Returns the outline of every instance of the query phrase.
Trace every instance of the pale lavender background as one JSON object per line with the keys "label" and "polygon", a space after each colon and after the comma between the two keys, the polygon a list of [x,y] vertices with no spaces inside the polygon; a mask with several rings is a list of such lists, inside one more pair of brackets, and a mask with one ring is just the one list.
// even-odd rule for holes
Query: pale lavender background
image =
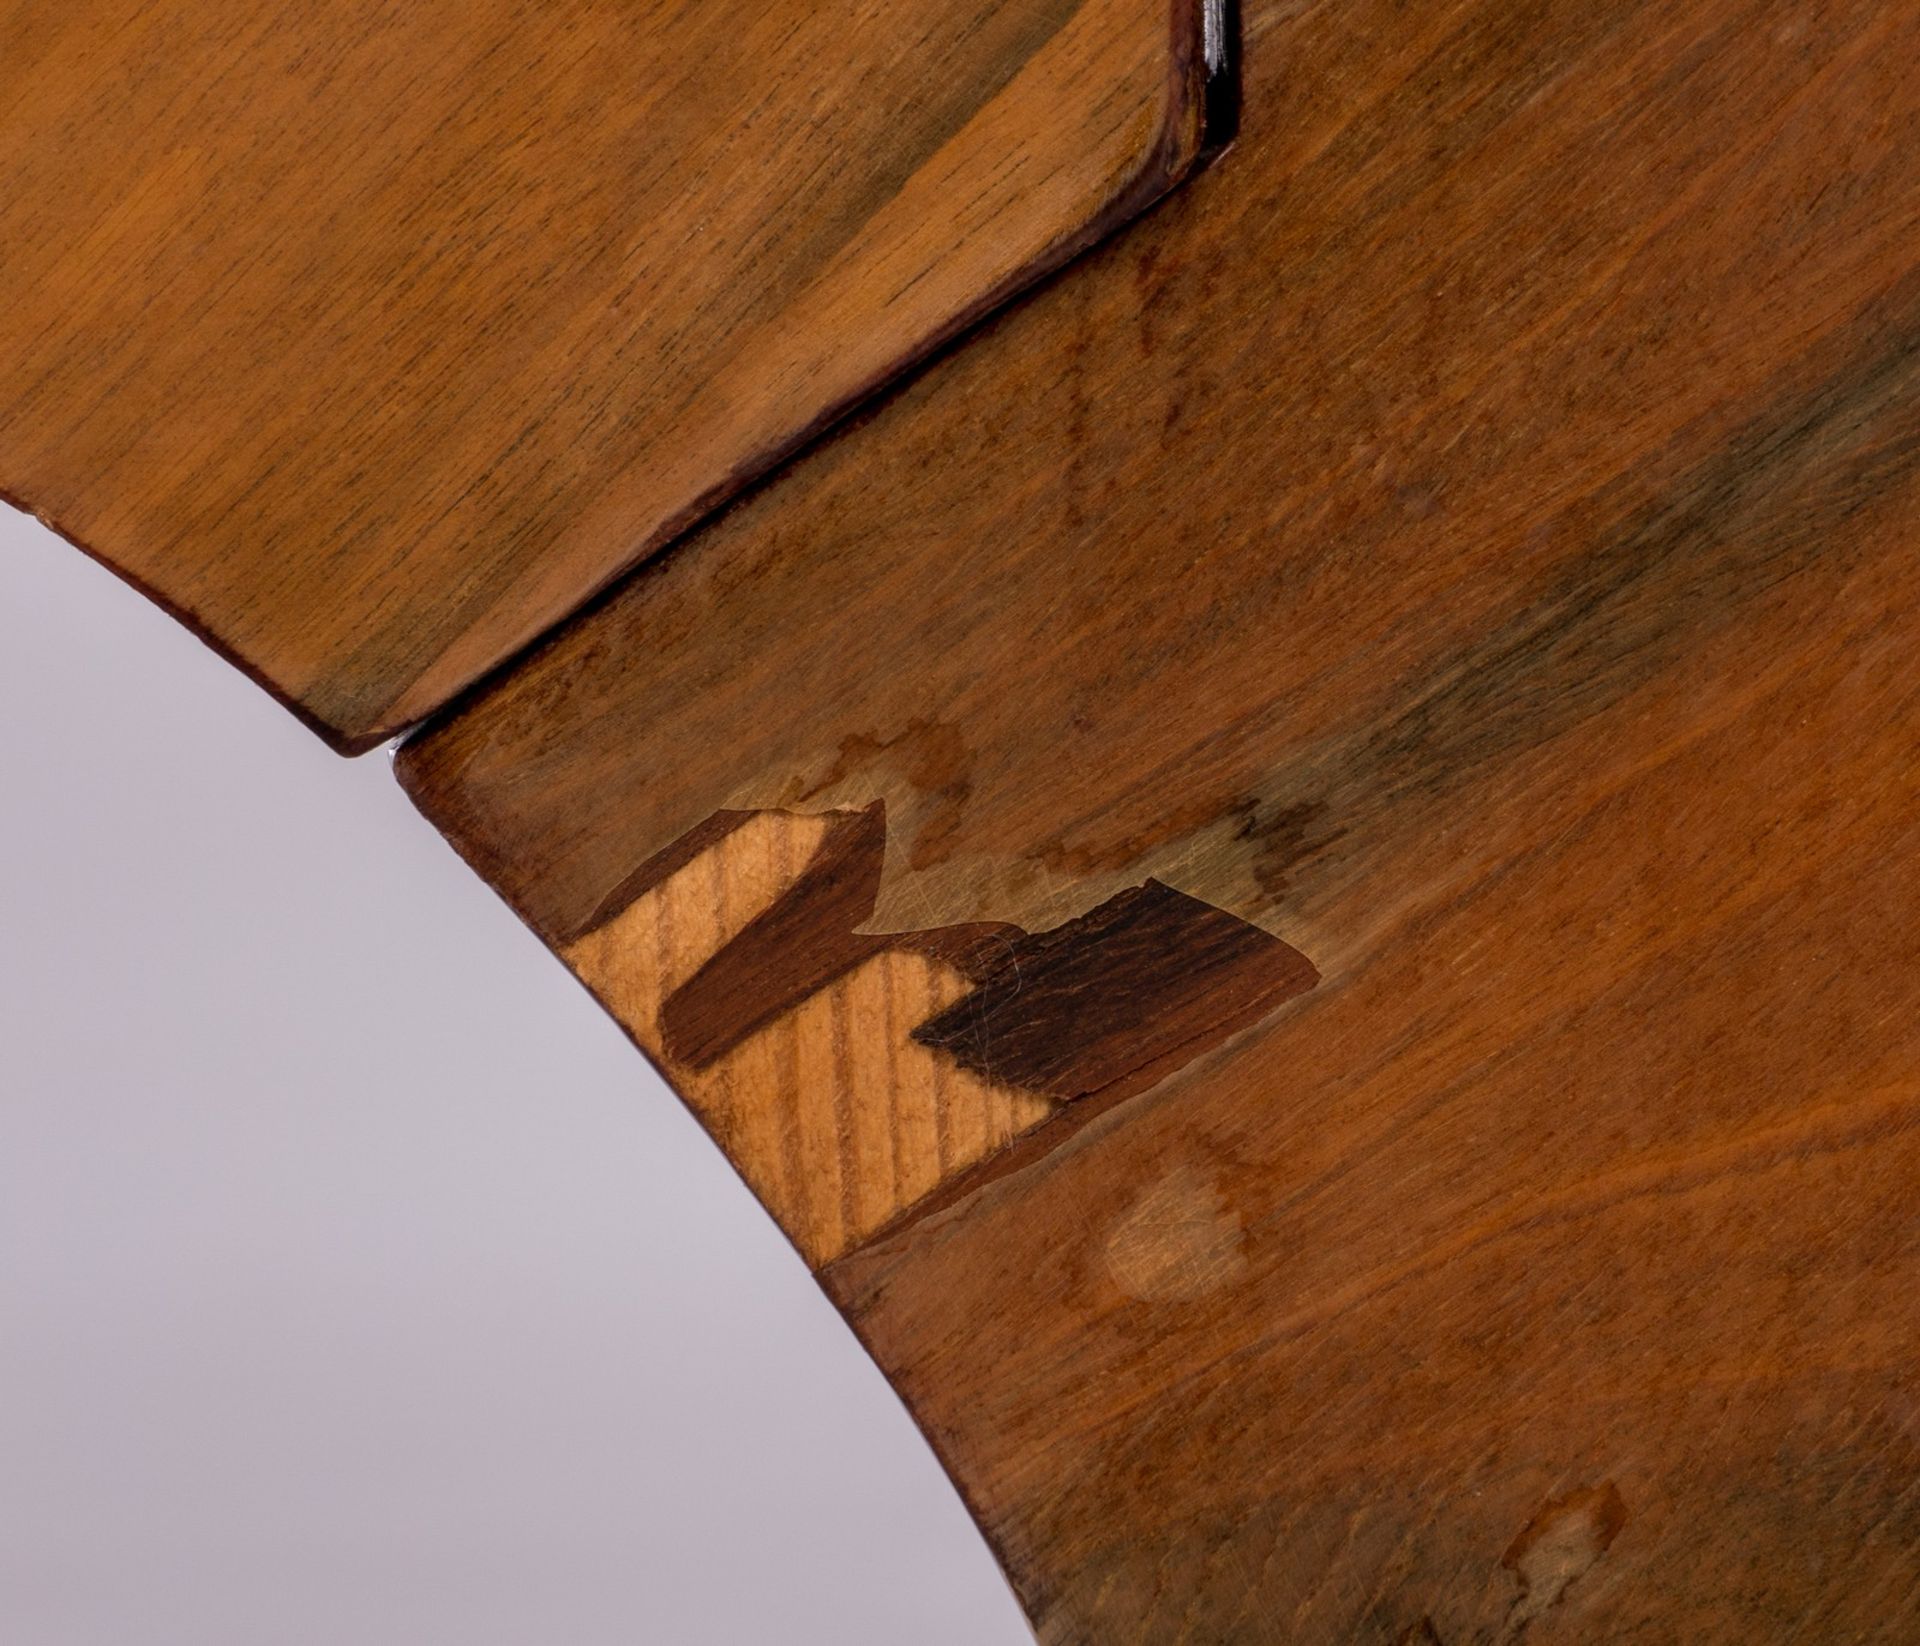
{"label": "pale lavender background", "polygon": [[1023,1646],[1031,1641],[976,1532],[890,1391],[723,1161],[609,1022],[401,799],[382,754],[344,763],[166,618],[27,518],[0,508],[0,1481],[0,1641],[19,1646]]}

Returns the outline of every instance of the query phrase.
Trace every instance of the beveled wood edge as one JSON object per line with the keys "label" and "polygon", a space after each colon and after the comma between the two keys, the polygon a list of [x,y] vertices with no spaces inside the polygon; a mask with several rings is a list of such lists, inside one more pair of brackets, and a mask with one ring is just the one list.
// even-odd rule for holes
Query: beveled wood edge
{"label": "beveled wood edge", "polygon": [[573,623],[612,597],[632,577],[652,566],[711,519],[801,458],[858,413],[872,408],[964,342],[977,328],[1068,269],[1075,261],[1135,221],[1180,186],[1224,156],[1239,130],[1241,71],[1240,0],[1171,0],[1171,47],[1165,116],[1159,139],[1134,175],[1123,183],[1106,206],[1012,277],[986,292],[889,369],[819,412],[814,418],[743,465],[662,528],[654,543],[584,596],[566,616],[428,712],[363,735],[346,735],[299,709],[295,710],[336,752],[353,757],[385,743],[404,744],[454,716]]}
{"label": "beveled wood edge", "polygon": [[178,602],[89,542],[55,515],[0,486],[0,503],[28,515],[162,610],[278,703],[336,753],[353,758],[384,745],[397,745],[459,709],[490,682],[510,672],[575,619],[596,606],[636,572],[658,559],[715,514],[800,457],[857,411],[911,379],[992,316],[1128,224],[1226,151],[1238,130],[1240,71],[1239,0],[1171,0],[1169,78],[1161,134],[1139,168],[1087,222],[1052,245],[1037,260],[976,300],[885,372],[846,395],[745,463],[661,528],[630,560],[583,593],[565,616],[425,710],[387,713],[362,730],[346,727],[317,712],[218,634],[190,607]]}

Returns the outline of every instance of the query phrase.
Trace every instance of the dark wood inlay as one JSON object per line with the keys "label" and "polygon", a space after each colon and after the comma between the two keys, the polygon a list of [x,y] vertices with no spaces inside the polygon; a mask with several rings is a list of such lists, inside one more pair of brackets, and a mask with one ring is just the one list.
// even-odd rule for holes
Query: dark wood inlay
{"label": "dark wood inlay", "polygon": [[984,1078],[1071,1100],[1127,1087],[1139,1078],[1171,1072],[1170,1061],[1186,1062],[1319,981],[1311,962],[1291,946],[1226,913],[1152,880],[1053,930],[1020,936],[1000,949],[972,992],[914,1031],[914,1040],[943,1051]]}
{"label": "dark wood inlay", "polygon": [[[912,1030],[913,1040],[943,1053],[989,1083],[1045,1093],[1062,1101],[1135,1089],[1134,1083],[1164,1075],[1318,982],[1314,967],[1297,950],[1244,922],[1154,882],[1118,895],[1088,915],[1040,933],[987,924],[895,933],[863,930],[873,911],[887,841],[883,803],[833,818],[811,859],[790,885],[669,995],[659,1015],[663,1048],[672,1061],[703,1070],[867,960],[889,951],[911,951],[944,961],[973,981],[972,991]],[[732,831],[709,823],[693,833],[706,844]],[[651,861],[684,865],[695,854],[675,848]]]}

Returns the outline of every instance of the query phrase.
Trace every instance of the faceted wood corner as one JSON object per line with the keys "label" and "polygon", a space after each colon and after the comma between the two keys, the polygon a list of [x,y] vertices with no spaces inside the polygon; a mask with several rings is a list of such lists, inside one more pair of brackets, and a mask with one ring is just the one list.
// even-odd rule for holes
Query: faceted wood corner
{"label": "faceted wood corner", "polygon": [[637,870],[588,932],[556,945],[565,960],[657,1062],[811,1264],[818,1266],[846,1253],[946,1187],[959,1186],[1069,1104],[1088,1097],[1114,1101],[1156,1082],[1319,981],[1313,965],[1290,945],[1220,910],[1153,881],[1113,897],[1085,916],[1036,934],[1001,922],[902,932],[868,932],[887,846],[883,805],[809,816],[779,811],[721,813]]}
{"label": "faceted wood corner", "polygon": [[1201,164],[1230,126],[1231,67],[1219,0],[930,0],[905,8],[858,0],[702,0],[697,4],[435,0],[372,7],[206,0],[68,0],[0,10],[9,86],[0,128],[0,489],[174,612],[344,750],[363,749],[418,722],[946,341],[1144,209]]}

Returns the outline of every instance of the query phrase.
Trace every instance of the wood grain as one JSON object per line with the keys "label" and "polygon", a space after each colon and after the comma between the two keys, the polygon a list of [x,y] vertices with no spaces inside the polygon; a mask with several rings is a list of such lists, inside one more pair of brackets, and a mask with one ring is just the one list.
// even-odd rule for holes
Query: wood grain
{"label": "wood grain", "polygon": [[[1357,1],[1249,6],[1241,145],[1169,204],[693,538],[401,756],[404,782],[459,848],[563,953],[636,870],[724,810],[885,811],[884,878],[865,929],[881,934],[987,922],[1054,931],[1152,880],[1292,944],[1322,981],[1121,1102],[1038,1127],[979,1174],[824,1267],[822,1277],[947,1461],[1049,1646],[1914,1641],[1920,1618],[1920,349],[1920,11],[1875,0]],[[898,1033],[871,1010],[843,1026],[850,1045]]]}
{"label": "wood grain", "polygon": [[911,1040],[911,1028],[966,994],[968,979],[938,959],[910,949],[875,948],[857,957],[779,1014],[696,1063],[672,1055],[659,1028],[664,1007],[712,958],[799,885],[834,830],[828,820],[769,813],[740,820],[693,858],[670,868],[615,915],[562,951],[569,964],[661,1067],[809,1262],[825,1262],[873,1234],[952,1175],[992,1155],[1054,1111],[1051,1099],[980,1078]]}
{"label": "wood grain", "polygon": [[34,511],[183,617],[344,748],[367,747],[440,705],[914,360],[1175,184],[1200,158],[1221,94],[1203,53],[1202,0],[761,0],[339,0],[319,7],[282,0],[3,0],[0,45],[10,86],[0,130],[0,495]]}
{"label": "wood grain", "polygon": [[628,898],[560,953],[688,1100],[804,1255],[821,1264],[983,1174],[1018,1163],[1005,1152],[1064,1104],[1093,1097],[1092,1113],[1149,1086],[1317,983],[1317,973],[1295,950],[1248,925],[1151,883],[1051,932],[984,926],[897,933],[867,931],[886,841],[883,807],[808,817],[780,812],[723,814],[628,880]]}

